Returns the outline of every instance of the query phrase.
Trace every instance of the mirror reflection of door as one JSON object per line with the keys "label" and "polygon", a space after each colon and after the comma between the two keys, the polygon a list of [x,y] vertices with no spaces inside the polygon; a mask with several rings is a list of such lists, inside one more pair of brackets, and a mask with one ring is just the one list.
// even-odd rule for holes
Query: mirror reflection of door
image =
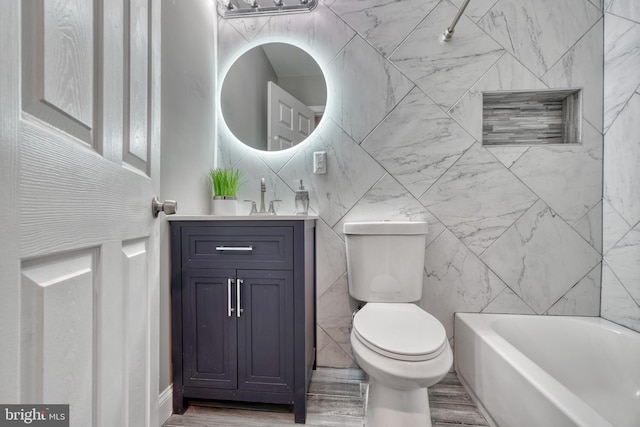
{"label": "mirror reflection of door", "polygon": [[270,81],[268,84],[268,110],[267,133],[267,147],[268,151],[277,151],[289,148],[297,144],[307,138],[315,128],[315,115],[314,111],[278,85]]}
{"label": "mirror reflection of door", "polygon": [[[301,142],[316,128],[324,113],[327,101],[327,86],[323,73],[315,59],[299,47],[286,43],[267,43],[255,47],[245,52],[233,63],[225,74],[221,88],[220,107],[225,124],[237,139],[252,148],[271,151],[282,150]],[[289,98],[283,98],[282,111],[271,115],[269,97],[268,82],[272,82],[298,100],[297,105],[302,104],[305,109],[296,107]],[[295,137],[280,126],[271,133],[269,129],[271,116],[278,117],[290,124],[290,131],[299,133]],[[284,117],[287,104],[293,115],[293,110],[300,111],[302,116],[309,119],[309,127],[301,130],[298,121],[300,117],[296,113],[288,119]]]}

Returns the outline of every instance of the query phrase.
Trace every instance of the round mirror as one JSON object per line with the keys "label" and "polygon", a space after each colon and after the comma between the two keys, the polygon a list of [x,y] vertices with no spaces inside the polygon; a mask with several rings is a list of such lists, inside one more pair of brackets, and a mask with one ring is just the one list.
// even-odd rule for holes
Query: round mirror
{"label": "round mirror", "polygon": [[283,150],[294,146],[305,140],[319,124],[325,109],[327,97],[327,87],[325,78],[318,64],[308,53],[293,45],[285,43],[267,43],[253,48],[242,54],[231,66],[224,77],[220,98],[222,115],[229,130],[243,143],[258,150],[271,151]]}

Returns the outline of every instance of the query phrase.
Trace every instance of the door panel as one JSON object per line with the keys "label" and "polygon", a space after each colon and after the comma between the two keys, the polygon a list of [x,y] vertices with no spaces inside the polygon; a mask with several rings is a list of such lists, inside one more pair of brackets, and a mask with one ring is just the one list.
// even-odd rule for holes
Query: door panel
{"label": "door panel", "polygon": [[93,127],[95,102],[94,89],[95,76],[94,61],[96,57],[95,34],[96,30],[93,3],[80,0],[68,1],[66,5],[56,2],[40,0],[22,2],[22,33],[23,37],[22,50],[22,94],[23,110],[55,128],[63,131],[93,146]]}
{"label": "door panel", "polygon": [[238,389],[249,390],[277,392],[293,392],[293,341],[293,271],[243,270],[238,270],[238,279],[243,281],[241,287],[241,305],[243,310],[238,323],[238,360],[239,368]]}
{"label": "door panel", "polygon": [[147,162],[149,146],[147,135],[146,117],[148,116],[147,106],[148,92],[147,78],[148,72],[148,0],[126,0],[130,7],[125,9],[126,28],[128,31],[129,41],[126,45],[125,61],[129,74],[129,78],[125,80],[125,110],[126,124],[123,158],[126,164],[145,174],[149,173]]}
{"label": "door panel", "polygon": [[[123,247],[120,241],[104,242],[99,253],[101,270],[97,271],[99,275],[96,302],[96,330],[101,332],[96,335],[97,347],[97,356],[96,360],[97,368],[96,383],[98,387],[98,392],[112,397],[108,399],[97,399],[97,426],[126,426],[128,401],[126,394],[128,378],[127,358],[124,353],[124,346],[127,341],[126,333],[128,322],[127,316],[123,310],[127,305],[128,292],[124,284],[125,270],[123,260]],[[123,286],[113,286],[113,279],[122,280]]]}
{"label": "door panel", "polygon": [[[0,47],[4,55],[0,65],[0,130],[1,134],[0,185],[4,205],[0,209],[0,239],[3,243],[0,264],[0,376],[3,380],[0,401],[7,403],[71,403],[71,426],[158,426],[158,225],[151,213],[151,200],[159,191],[159,46],[160,2],[137,4],[115,0],[95,1],[3,0],[0,4]],[[135,26],[144,64],[132,63],[130,72],[124,72],[126,46],[133,43],[125,31],[125,8],[133,8],[145,24]],[[136,138],[146,149],[142,169],[131,168],[124,156],[125,120],[130,128],[146,130]],[[126,112],[125,82],[136,76],[136,101],[144,104],[141,113]]]}
{"label": "door panel", "polygon": [[29,369],[22,369],[21,400],[25,402],[45,402],[53,404],[70,404],[70,417],[78,425],[92,425],[94,421],[94,405],[95,395],[93,386],[96,354],[94,337],[95,309],[94,299],[97,276],[95,270],[97,250],[88,250],[77,253],[29,261],[23,264],[21,285],[22,291],[21,345],[22,361]]}
{"label": "door panel", "polygon": [[149,391],[145,388],[148,380],[146,364],[149,356],[147,332],[149,327],[148,322],[148,315],[149,311],[147,269],[148,259],[147,238],[123,243],[122,248],[122,261],[124,273],[123,277],[127,306],[125,335],[126,339],[126,379],[128,383],[127,387],[126,412],[129,426],[147,426],[147,417],[146,404]]}
{"label": "door panel", "polygon": [[[229,286],[229,280],[235,278],[235,270],[203,270],[186,270],[183,274],[183,335],[184,385],[190,386],[215,387],[225,389],[237,389],[237,353],[235,285]],[[234,311],[229,315],[230,304]]]}

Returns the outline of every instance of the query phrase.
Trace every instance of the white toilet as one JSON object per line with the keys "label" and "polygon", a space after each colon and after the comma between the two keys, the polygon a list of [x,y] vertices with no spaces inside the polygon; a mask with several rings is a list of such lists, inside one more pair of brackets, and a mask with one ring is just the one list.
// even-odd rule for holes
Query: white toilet
{"label": "white toilet", "polygon": [[422,222],[381,222],[344,223],[344,230],[346,245],[349,291],[352,298],[368,303],[355,314],[351,333],[351,344],[357,363],[369,376],[369,388],[365,418],[365,427],[414,426],[432,426],[430,414],[427,388],[435,384],[443,378],[452,366],[453,357],[444,327],[437,319],[413,303],[421,299],[427,223]]}

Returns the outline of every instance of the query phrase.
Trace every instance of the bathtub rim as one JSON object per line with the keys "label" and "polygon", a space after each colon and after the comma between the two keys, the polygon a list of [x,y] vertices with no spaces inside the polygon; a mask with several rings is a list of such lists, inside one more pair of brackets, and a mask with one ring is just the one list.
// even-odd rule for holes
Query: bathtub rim
{"label": "bathtub rim", "polygon": [[[483,413],[492,427],[498,427],[499,425],[489,410],[470,382],[464,375],[465,369],[461,369],[460,364],[461,359],[458,355],[461,346],[455,343],[459,323],[464,323],[467,328],[474,330],[478,339],[491,348],[502,361],[524,378],[537,394],[545,397],[549,405],[560,411],[576,425],[614,427],[610,422],[567,387],[532,360],[491,327],[491,321],[512,317],[524,317],[540,319],[549,319],[544,321],[561,320],[574,320],[597,324],[624,334],[638,335],[638,333],[601,317],[589,316],[576,316],[484,313],[455,313],[454,320],[454,362],[455,370],[461,382]],[[556,393],[563,399],[567,399],[568,405],[560,406],[554,397]],[[530,372],[527,368],[534,369]]]}

